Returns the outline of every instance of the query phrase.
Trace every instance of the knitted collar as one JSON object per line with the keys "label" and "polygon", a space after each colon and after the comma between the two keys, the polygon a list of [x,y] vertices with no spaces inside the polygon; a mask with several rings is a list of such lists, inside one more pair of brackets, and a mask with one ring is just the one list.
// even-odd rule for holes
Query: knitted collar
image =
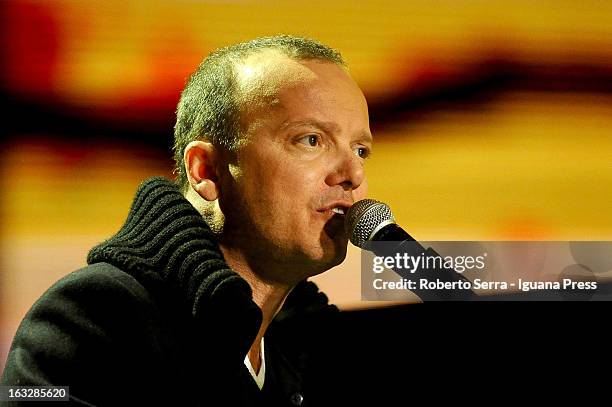
{"label": "knitted collar", "polygon": [[[258,331],[262,320],[261,309],[252,301],[252,292],[248,283],[228,266],[224,260],[215,236],[200,214],[182,194],[174,182],[162,177],[154,177],[146,180],[139,186],[126,221],[116,234],[90,251],[87,260],[88,264],[103,262],[111,264],[134,277],[154,295],[167,296],[169,291],[173,292],[173,301],[183,301],[177,305],[194,327],[206,330],[202,334],[208,336],[213,332],[224,332],[217,340],[230,353],[236,355],[235,364],[240,366]],[[338,310],[334,305],[329,305],[327,297],[314,283],[303,281],[294,288],[268,330],[278,335],[286,331],[294,334],[290,340],[295,346],[304,348],[308,343],[313,343],[313,335],[325,318],[337,314]]]}
{"label": "knitted collar", "polygon": [[239,351],[238,355],[244,357],[258,331],[262,318],[261,309],[253,302],[251,289],[247,282],[229,267],[224,260],[214,235],[200,214],[182,194],[174,182],[162,177],[154,177],[144,181],[139,187],[125,223],[116,234],[90,251],[87,260],[88,264],[103,262],[108,263],[131,275],[154,294],[173,292],[173,298],[183,302],[175,305],[182,309],[182,313],[197,326],[205,327],[208,332],[219,328],[224,332],[223,341],[234,342],[225,344]]}

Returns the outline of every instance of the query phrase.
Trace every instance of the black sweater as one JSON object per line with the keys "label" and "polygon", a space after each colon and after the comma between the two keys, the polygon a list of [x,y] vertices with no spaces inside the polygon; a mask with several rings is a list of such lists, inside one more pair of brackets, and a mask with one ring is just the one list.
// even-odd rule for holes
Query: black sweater
{"label": "black sweater", "polygon": [[250,286],[225,263],[214,236],[205,221],[171,181],[163,178],[150,178],[139,187],[126,222],[116,235],[91,250],[88,256],[88,266],[65,277],[51,287],[33,306],[20,325],[10,350],[1,384],[22,385],[69,385],[73,403],[84,405],[300,405],[312,405],[314,389],[315,364],[311,362],[325,340],[323,333],[333,324],[337,310],[311,282],[302,282],[292,292],[266,333],[266,381],[262,392],[258,389],[242,362],[261,324],[261,311],[253,301]]}

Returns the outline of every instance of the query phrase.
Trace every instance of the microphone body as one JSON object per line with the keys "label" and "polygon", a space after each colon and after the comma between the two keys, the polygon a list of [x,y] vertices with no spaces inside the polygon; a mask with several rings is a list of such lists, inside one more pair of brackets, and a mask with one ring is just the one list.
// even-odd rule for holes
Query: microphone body
{"label": "microphone body", "polygon": [[[387,256],[406,255],[435,261],[424,261],[420,264],[444,264],[439,254],[431,248],[425,248],[397,224],[389,208],[386,204],[373,200],[365,199],[355,203],[348,211],[346,225],[351,241],[360,248],[374,252],[377,256]],[[424,279],[430,280],[432,277],[444,283],[462,281],[467,282],[469,281],[454,269],[443,267],[427,268],[419,267],[415,270],[409,271],[405,269],[392,269],[401,277],[415,282],[416,289],[412,290],[422,301],[445,300],[468,300],[477,298],[475,293],[470,289],[420,289],[419,280]]]}

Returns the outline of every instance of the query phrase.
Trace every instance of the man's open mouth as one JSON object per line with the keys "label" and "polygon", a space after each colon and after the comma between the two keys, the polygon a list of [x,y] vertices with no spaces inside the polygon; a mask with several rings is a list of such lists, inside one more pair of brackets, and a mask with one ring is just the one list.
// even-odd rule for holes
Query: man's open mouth
{"label": "man's open mouth", "polygon": [[345,213],[345,212],[344,208],[340,207],[335,207],[331,209],[332,211],[333,212],[337,214],[344,215]]}

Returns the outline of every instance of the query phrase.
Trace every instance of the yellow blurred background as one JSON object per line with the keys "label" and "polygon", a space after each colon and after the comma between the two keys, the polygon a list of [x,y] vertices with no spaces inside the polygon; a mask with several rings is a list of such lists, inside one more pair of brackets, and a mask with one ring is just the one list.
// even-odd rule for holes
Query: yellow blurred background
{"label": "yellow blurred background", "polygon": [[[612,3],[604,1],[388,1],[384,2],[324,1],[88,1],[49,1],[5,1],[0,4],[2,65],[0,82],[3,105],[0,221],[0,369],[18,323],[34,300],[58,278],[84,265],[88,249],[117,231],[127,213],[135,189],[142,179],[155,175],[172,176],[171,143],[174,110],[186,78],[207,53],[220,46],[260,36],[287,33],[314,37],[340,50],[369,101],[375,147],[367,168],[371,197],[389,203],[401,225],[419,240],[612,240]],[[359,251],[351,247],[346,263],[315,279],[333,301],[344,307],[360,306]]]}

